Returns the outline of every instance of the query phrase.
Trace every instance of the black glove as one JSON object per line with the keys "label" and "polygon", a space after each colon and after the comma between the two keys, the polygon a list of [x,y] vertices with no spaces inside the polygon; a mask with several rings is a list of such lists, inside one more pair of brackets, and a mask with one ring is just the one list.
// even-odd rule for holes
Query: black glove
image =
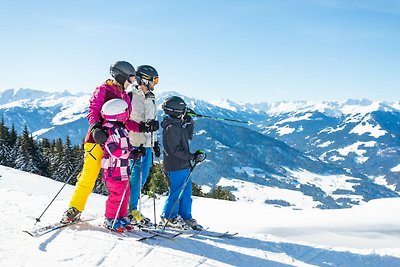
{"label": "black glove", "polygon": [[183,118],[184,123],[189,124],[193,123],[193,119],[192,116],[188,115],[190,114],[185,114]]}
{"label": "black glove", "polygon": [[153,132],[158,130],[159,128],[159,122],[156,120],[150,120],[146,122],[140,122],[139,125],[139,132]]}
{"label": "black glove", "polygon": [[96,143],[101,145],[105,143],[106,142],[108,137],[106,132],[102,129],[101,124],[100,122],[96,122],[90,126],[91,132],[93,138]]}
{"label": "black glove", "polygon": [[193,118],[196,114],[195,113],[192,109],[188,108],[187,109],[187,110],[183,118],[184,122],[187,123],[193,123]]}
{"label": "black glove", "polygon": [[196,150],[195,154],[194,152],[194,156],[193,160],[196,164],[201,162],[205,160],[206,158],[206,153],[202,150]]}
{"label": "black glove", "polygon": [[153,148],[155,155],[157,158],[160,157],[161,153],[160,146],[159,147],[159,143],[160,142],[156,141],[155,140]]}
{"label": "black glove", "polygon": [[134,159],[138,159],[142,156],[145,156],[146,154],[146,150],[143,146],[143,145],[142,143],[139,147],[135,148],[131,151],[130,158]]}

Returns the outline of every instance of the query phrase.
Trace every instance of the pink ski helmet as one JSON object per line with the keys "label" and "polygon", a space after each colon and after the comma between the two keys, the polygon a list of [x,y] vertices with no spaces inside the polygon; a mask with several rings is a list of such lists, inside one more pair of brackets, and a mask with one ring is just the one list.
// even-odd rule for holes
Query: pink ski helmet
{"label": "pink ski helmet", "polygon": [[128,120],[129,115],[128,104],[122,99],[112,99],[103,104],[101,111],[101,114],[103,118],[107,121],[115,121],[124,122]]}

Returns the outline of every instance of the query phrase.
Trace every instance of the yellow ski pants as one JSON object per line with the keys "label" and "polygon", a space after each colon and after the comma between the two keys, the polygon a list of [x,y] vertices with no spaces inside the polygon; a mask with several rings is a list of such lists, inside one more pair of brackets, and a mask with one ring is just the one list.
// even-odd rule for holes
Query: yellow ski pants
{"label": "yellow ski pants", "polygon": [[95,183],[100,171],[101,167],[101,160],[104,154],[103,150],[98,144],[90,143],[85,143],[84,146],[85,154],[84,159],[83,168],[77,178],[77,182],[75,188],[75,190],[70,201],[69,207],[74,207],[81,212],[84,210],[87,200],[94,187]]}

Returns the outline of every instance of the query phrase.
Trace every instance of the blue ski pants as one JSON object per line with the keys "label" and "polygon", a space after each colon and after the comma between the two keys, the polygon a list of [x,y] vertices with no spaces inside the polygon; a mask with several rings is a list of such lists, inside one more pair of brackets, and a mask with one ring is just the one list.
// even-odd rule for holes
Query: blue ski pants
{"label": "blue ski pants", "polygon": [[[183,191],[182,190],[184,184],[190,173],[190,169],[183,169],[178,171],[166,172],[170,180],[170,191],[163,209],[162,216],[160,217],[167,218],[174,218],[179,215],[185,220],[191,219],[192,217],[191,211],[192,207],[192,182],[190,177]],[[171,212],[172,209],[181,192],[182,192],[181,198],[177,203],[174,210]]]}
{"label": "blue ski pants", "polygon": [[[152,147],[146,147],[146,154],[136,161],[132,161],[131,169],[130,184],[130,196],[129,211],[137,210],[138,201],[140,193],[140,191],[143,187],[147,180],[149,173],[152,160]],[[142,180],[140,185],[140,179]],[[133,166],[133,162],[135,163]]]}

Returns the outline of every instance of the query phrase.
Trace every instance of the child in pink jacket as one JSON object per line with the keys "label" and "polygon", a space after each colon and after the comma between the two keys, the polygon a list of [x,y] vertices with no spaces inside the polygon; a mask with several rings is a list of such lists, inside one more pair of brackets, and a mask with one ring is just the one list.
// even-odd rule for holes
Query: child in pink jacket
{"label": "child in pink jacket", "polygon": [[107,141],[103,144],[104,155],[101,162],[103,177],[109,190],[109,196],[106,202],[105,213],[105,221],[104,225],[109,229],[119,231],[124,231],[125,226],[129,224],[130,220],[127,216],[129,197],[129,187],[130,167],[131,161],[140,158],[142,149],[139,148],[132,151],[132,146],[130,145],[128,131],[124,123],[129,119],[129,113],[128,104],[123,99],[113,99],[106,102],[103,106],[101,112],[104,121],[102,127],[108,134]]}

